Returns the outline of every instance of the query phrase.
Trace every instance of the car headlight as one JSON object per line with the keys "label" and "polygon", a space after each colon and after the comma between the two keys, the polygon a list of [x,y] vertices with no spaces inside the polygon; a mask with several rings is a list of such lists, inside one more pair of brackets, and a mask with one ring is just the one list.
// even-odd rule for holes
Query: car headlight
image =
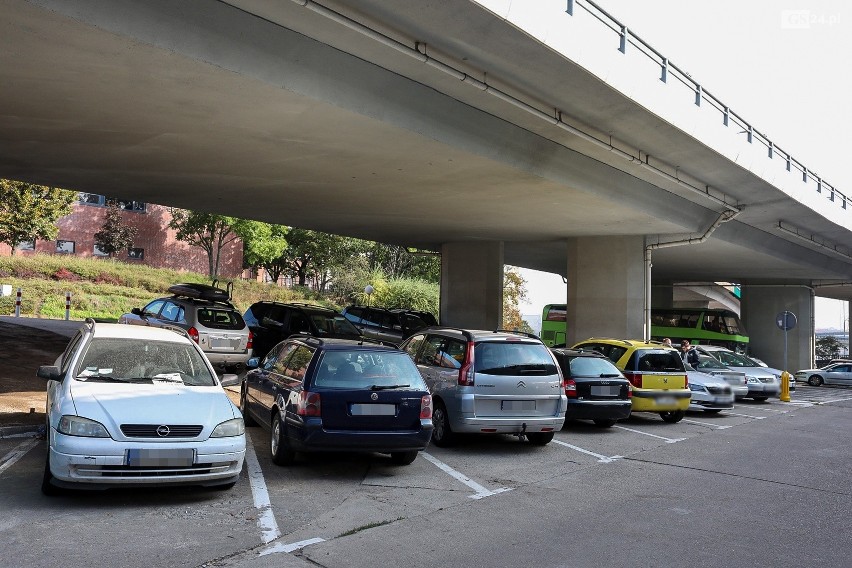
{"label": "car headlight", "polygon": [[58,430],[60,433],[73,436],[105,438],[111,437],[103,425],[96,421],[81,417],[72,415],[63,415],[60,419]]}
{"label": "car headlight", "polygon": [[690,390],[696,392],[706,392],[706,390],[705,386],[698,384],[689,383],[689,386],[688,384]]}
{"label": "car headlight", "polygon": [[221,423],[215,427],[210,436],[216,438],[221,437],[231,437],[243,435],[245,431],[244,419],[240,418],[236,418]]}
{"label": "car headlight", "polygon": [[746,375],[747,384],[748,383],[756,384],[761,382],[755,377]]}

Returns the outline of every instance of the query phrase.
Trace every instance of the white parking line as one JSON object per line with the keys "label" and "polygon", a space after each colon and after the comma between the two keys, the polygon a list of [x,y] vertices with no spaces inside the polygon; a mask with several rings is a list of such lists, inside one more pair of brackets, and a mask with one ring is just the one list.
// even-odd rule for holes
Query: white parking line
{"label": "white parking line", "polygon": [[598,463],[610,463],[614,461],[623,457],[624,456],[606,456],[592,452],[576,446],[563,442],[559,440],[552,440],[552,442],[569,448],[582,453],[598,458]]}
{"label": "white parking line", "polygon": [[466,485],[476,492],[472,495],[467,496],[473,499],[479,499],[507,491],[511,491],[511,488],[502,487],[494,490],[489,490],[436,458],[430,454],[422,451],[420,455],[435,465],[440,469],[452,477]]}
{"label": "white parking line", "polygon": [[852,396],[848,398],[844,398],[836,399],[831,400],[821,401],[815,404],[827,404],[852,400]]}
{"label": "white parking line", "polygon": [[259,510],[257,523],[261,530],[261,537],[264,545],[280,537],[281,533],[279,529],[272,510],[269,496],[264,477],[256,456],[248,431],[244,432],[247,440],[245,460],[255,507]]}
{"label": "white parking line", "polygon": [[33,438],[23,442],[17,446],[0,460],[0,475],[9,468],[33,448],[40,440]]}
{"label": "white parking line", "polygon": [[258,556],[263,556],[276,553],[289,553],[300,549],[310,545],[325,541],[325,539],[319,538],[313,538],[288,544],[282,543],[271,545],[262,551],[258,553]]}
{"label": "white parking line", "polygon": [[636,433],[663,440],[667,443],[674,443],[685,440],[687,438],[679,438],[673,439],[633,429],[621,426],[615,425],[614,428],[616,428]]}
{"label": "white parking line", "polygon": [[723,429],[727,429],[733,427],[730,425],[720,425],[688,419],[682,419],[682,422],[694,424],[711,427],[719,430]]}
{"label": "white parking line", "polygon": [[756,416],[738,413],[730,412],[728,412],[727,415],[732,416],[737,416],[749,418],[757,420],[759,420],[767,418],[766,416]]}

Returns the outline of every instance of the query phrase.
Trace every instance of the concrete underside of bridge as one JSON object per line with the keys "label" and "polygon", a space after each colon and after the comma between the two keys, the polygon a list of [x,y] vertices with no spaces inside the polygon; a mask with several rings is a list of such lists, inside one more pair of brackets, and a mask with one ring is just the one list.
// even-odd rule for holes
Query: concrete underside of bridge
{"label": "concrete underside of bridge", "polygon": [[[220,213],[443,252],[443,267],[452,269],[443,285],[442,314],[449,321],[491,327],[501,294],[492,275],[495,261],[558,273],[577,283],[568,299],[577,306],[572,323],[579,332],[641,335],[641,302],[636,306],[635,271],[645,245],[703,235],[725,209],[721,202],[544,120],[411,54],[427,52],[491,87],[563,112],[565,121],[623,141],[630,152],[671,165],[680,176],[711,186],[740,213],[700,242],[654,251],[653,282],[708,281],[819,286],[819,295],[848,299],[852,294],[852,258],[780,233],[779,220],[792,220],[827,242],[848,242],[848,227],[821,214],[652,113],[567,58],[472,1],[434,5],[413,0],[332,1],[310,2],[118,0],[0,0],[0,176],[89,192]],[[455,285],[475,245],[484,242],[486,251],[478,284]],[[593,302],[578,291],[597,282],[621,283]],[[594,244],[594,239],[626,239],[630,253]],[[622,308],[627,311],[610,325],[607,318]],[[350,21],[366,25],[374,35],[362,33]]]}

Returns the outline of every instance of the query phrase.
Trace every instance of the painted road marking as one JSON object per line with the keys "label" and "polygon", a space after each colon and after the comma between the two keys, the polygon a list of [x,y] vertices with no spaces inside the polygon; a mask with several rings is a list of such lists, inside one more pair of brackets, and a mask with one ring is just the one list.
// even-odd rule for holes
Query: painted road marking
{"label": "painted road marking", "polygon": [[559,440],[552,440],[552,442],[569,448],[582,453],[598,458],[598,463],[610,463],[614,461],[623,457],[624,456],[606,456],[592,452],[576,446],[563,442]]}
{"label": "painted road marking", "polygon": [[621,426],[616,425],[612,427],[624,430],[651,437],[663,440],[667,443],[675,443],[681,441],[686,440],[686,438],[676,438],[674,439],[661,436]]}
{"label": "painted road marking", "polygon": [[307,546],[325,541],[325,539],[319,538],[313,538],[288,544],[282,543],[271,545],[262,551],[258,553],[258,556],[263,556],[276,553],[289,553]]}
{"label": "painted road marking", "polygon": [[852,400],[852,396],[847,398],[842,398],[836,399],[817,402],[816,404],[828,404],[832,403],[848,401]]}
{"label": "painted road marking", "polygon": [[483,486],[439,460],[427,452],[421,452],[420,455],[435,465],[440,469],[452,477],[466,485],[476,492],[472,495],[467,496],[473,499],[479,499],[507,491],[511,491],[511,488],[502,487],[494,490],[489,490]]}
{"label": "painted road marking", "polygon": [[25,455],[34,447],[38,444],[39,440],[35,438],[33,438],[23,442],[17,446],[15,448],[0,459],[0,475],[4,472]]}
{"label": "painted road marking", "polygon": [[245,461],[255,507],[259,510],[258,525],[261,530],[261,537],[264,545],[280,537],[281,533],[274,516],[265,480],[254,450],[249,433],[245,431],[246,443]]}
{"label": "painted road marking", "polygon": [[749,418],[756,420],[759,420],[767,418],[766,416],[756,416],[750,415],[731,412],[728,412],[727,415],[732,416],[737,416]]}
{"label": "painted road marking", "polygon": [[723,429],[727,429],[732,427],[732,425],[720,425],[688,419],[682,419],[682,422],[700,425],[709,427],[714,428],[719,430]]}

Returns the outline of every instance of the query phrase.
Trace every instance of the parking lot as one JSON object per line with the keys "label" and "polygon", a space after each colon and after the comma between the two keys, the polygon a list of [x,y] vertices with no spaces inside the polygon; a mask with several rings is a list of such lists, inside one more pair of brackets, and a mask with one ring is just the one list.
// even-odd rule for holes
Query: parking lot
{"label": "parking lot", "polygon": [[260,428],[249,428],[250,449],[240,481],[231,491],[173,490],[113,491],[44,498],[39,489],[44,461],[44,442],[28,436],[0,439],[0,529],[4,566],[106,565],[150,566],[373,566],[377,561],[394,565],[530,566],[676,566],[762,566],[845,565],[851,539],[844,520],[852,502],[852,484],[849,480],[852,388],[799,386],[790,404],[739,402],[734,410],[715,415],[692,412],[679,424],[666,424],[655,414],[637,414],[607,430],[585,422],[569,422],[549,446],[536,447],[509,436],[471,437],[452,448],[429,447],[410,467],[393,466],[387,456],[334,455],[301,457],[292,468],[273,465],[268,452],[269,434]]}

